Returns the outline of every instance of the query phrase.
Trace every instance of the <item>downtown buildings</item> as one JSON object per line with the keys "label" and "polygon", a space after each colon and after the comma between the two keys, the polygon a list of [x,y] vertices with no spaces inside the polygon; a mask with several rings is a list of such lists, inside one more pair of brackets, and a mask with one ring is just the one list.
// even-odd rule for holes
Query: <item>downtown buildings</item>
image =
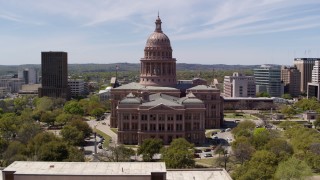
{"label": "downtown buildings", "polygon": [[320,58],[295,58],[294,61],[294,66],[300,71],[301,75],[301,81],[300,90],[302,93],[306,93],[307,91],[307,86],[308,82],[311,82],[312,72],[313,66],[315,65],[315,61],[319,61],[320,59]]}
{"label": "downtown buildings", "polygon": [[172,57],[172,49],[169,38],[162,31],[160,18],[158,17],[155,22],[156,26],[155,31],[148,37],[144,52],[144,57],[140,59],[141,64],[140,75],[140,83],[131,83],[115,88],[111,89],[111,114],[110,127],[118,127],[118,143],[129,144],[141,144],[144,139],[151,138],[161,138],[165,144],[169,144],[173,139],[182,137],[195,144],[203,143],[205,139],[205,128],[220,128],[223,121],[223,101],[217,88],[206,85],[206,82],[198,83],[190,83],[186,84],[182,83],[177,83],[176,74],[176,59]]}
{"label": "downtown buildings", "polygon": [[39,90],[39,97],[43,97],[44,96],[56,98],[70,99],[70,89],[68,86],[68,62],[67,53],[65,52],[55,52],[49,51],[51,52],[42,52],[41,55],[41,59],[42,81],[42,86]]}
{"label": "downtown buildings", "polygon": [[281,79],[284,85],[284,92],[285,94],[289,94],[293,97],[298,97],[301,93],[301,72],[295,66],[291,67],[286,66],[282,66],[281,69]]}
{"label": "downtown buildings", "polygon": [[232,76],[225,76],[224,79],[224,97],[255,97],[256,95],[255,77],[251,76],[246,76],[240,73],[236,72],[234,72]]}
{"label": "downtown buildings", "polygon": [[256,84],[256,88],[257,92],[266,92],[272,97],[281,97],[283,94],[283,85],[281,81],[281,71],[279,67],[271,66],[267,65],[263,65],[259,68],[254,69],[254,75]]}

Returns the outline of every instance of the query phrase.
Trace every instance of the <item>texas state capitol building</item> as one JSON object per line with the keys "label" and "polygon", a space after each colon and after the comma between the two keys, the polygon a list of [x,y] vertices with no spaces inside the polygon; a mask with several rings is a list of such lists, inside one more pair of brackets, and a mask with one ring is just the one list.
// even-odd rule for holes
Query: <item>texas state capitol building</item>
{"label": "texas state capitol building", "polygon": [[151,34],[147,40],[144,52],[144,56],[141,60],[140,79],[139,83],[134,82],[120,86],[111,90],[111,115],[110,126],[118,129],[118,143],[127,144],[141,144],[145,138],[159,138],[163,140],[165,144],[169,144],[173,139],[182,137],[195,144],[203,143],[205,140],[205,129],[212,128],[220,128],[223,120],[223,101],[217,88],[208,86],[206,81],[199,78],[177,81],[176,76],[176,59],[172,57],[172,48],[168,36],[162,32],[161,21],[159,15],[155,22],[156,26],[155,31]]}

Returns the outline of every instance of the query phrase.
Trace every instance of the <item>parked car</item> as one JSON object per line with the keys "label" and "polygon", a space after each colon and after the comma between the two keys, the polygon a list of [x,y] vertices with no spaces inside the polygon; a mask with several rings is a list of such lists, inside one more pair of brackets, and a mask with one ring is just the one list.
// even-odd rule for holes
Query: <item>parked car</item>
{"label": "parked car", "polygon": [[211,152],[211,149],[205,149],[204,152]]}
{"label": "parked car", "polygon": [[211,133],[212,136],[217,134],[217,132],[215,131]]}
{"label": "parked car", "polygon": [[226,132],[231,131],[231,128],[228,128],[225,130]]}
{"label": "parked car", "polygon": [[196,153],[194,153],[194,158],[200,158],[200,155]]}
{"label": "parked car", "polygon": [[217,146],[214,145],[210,147],[212,148],[210,149],[215,150]]}
{"label": "parked car", "polygon": [[225,129],[222,129],[220,132],[223,133],[221,132],[225,132]]}
{"label": "parked car", "polygon": [[200,149],[195,149],[195,153],[202,153],[202,150]]}
{"label": "parked car", "polygon": [[206,154],[205,153],[204,157],[213,157],[212,154],[208,154],[210,153]]}

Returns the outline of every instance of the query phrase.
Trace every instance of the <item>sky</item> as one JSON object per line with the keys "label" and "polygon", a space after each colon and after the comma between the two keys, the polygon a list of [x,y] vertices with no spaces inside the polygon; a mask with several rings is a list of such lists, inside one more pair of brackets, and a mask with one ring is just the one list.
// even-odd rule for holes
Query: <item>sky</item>
{"label": "sky", "polygon": [[181,63],[245,65],[269,64],[292,65],[294,58],[307,57],[320,57],[320,0],[187,0],[162,0],[156,1],[142,0],[17,0],[0,0],[0,65],[41,64],[41,51],[63,51],[68,52],[68,64],[96,63],[101,64],[126,62],[131,63],[139,63],[144,54],[143,50],[148,37],[155,29],[155,21],[159,12],[162,23],[162,30],[170,39],[173,50],[173,57],[177,59],[177,63]]}

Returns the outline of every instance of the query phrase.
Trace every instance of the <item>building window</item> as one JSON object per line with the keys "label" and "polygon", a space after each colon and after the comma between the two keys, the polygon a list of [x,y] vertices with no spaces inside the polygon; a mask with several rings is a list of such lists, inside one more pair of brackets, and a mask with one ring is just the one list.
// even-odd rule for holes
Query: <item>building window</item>
{"label": "building window", "polygon": [[167,131],[173,131],[173,124],[167,124]]}
{"label": "building window", "polygon": [[132,114],[131,119],[133,120],[137,120],[138,119],[138,115],[136,114]]}
{"label": "building window", "polygon": [[165,124],[159,124],[159,131],[164,131],[165,129]]}
{"label": "building window", "polygon": [[185,125],[185,129],[188,131],[192,130],[191,129],[191,123],[186,123]]}
{"label": "building window", "polygon": [[159,122],[160,121],[164,121],[165,119],[165,115],[163,114],[159,114],[158,117]]}
{"label": "building window", "polygon": [[186,113],[185,118],[185,120],[191,120],[192,118],[192,114],[190,113]]}
{"label": "building window", "polygon": [[141,120],[146,121],[147,119],[147,115],[146,114],[142,114],[141,116]]}
{"label": "building window", "polygon": [[198,122],[194,122],[193,125],[193,129],[195,130],[199,130],[200,128],[200,123]]}
{"label": "building window", "polygon": [[129,123],[123,123],[123,130],[129,130]]}
{"label": "building window", "polygon": [[156,131],[156,124],[150,124],[150,131]]}
{"label": "building window", "polygon": [[173,121],[173,115],[172,114],[168,114],[167,117],[168,122],[169,121]]}
{"label": "building window", "polygon": [[177,114],[176,116],[176,120],[179,121],[183,120],[182,119],[182,115],[181,114]]}
{"label": "building window", "polygon": [[129,120],[129,114],[123,114],[123,120]]}
{"label": "building window", "polygon": [[196,113],[193,115],[193,119],[196,120],[200,120],[200,114],[199,113]]}
{"label": "building window", "polygon": [[147,131],[148,129],[148,124],[141,124],[141,130],[143,131]]}
{"label": "building window", "polygon": [[156,119],[156,115],[154,114],[152,114],[148,117],[150,117],[150,120],[155,121]]}
{"label": "building window", "polygon": [[176,124],[176,131],[182,131],[182,124]]}
{"label": "building window", "polygon": [[137,130],[138,128],[138,123],[132,123],[132,130]]}

